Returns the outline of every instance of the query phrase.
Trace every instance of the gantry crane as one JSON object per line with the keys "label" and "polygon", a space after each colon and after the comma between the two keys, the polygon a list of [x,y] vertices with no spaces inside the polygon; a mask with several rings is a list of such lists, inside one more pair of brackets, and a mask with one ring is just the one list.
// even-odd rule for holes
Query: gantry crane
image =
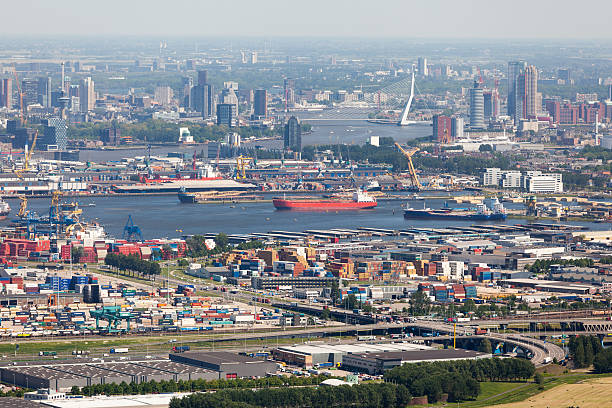
{"label": "gantry crane", "polygon": [[416,147],[406,150],[408,149],[403,148],[400,144],[396,142],[395,145],[398,149],[406,158],[408,162],[408,167],[410,178],[414,188],[419,192],[422,188],[413,164],[412,159],[413,155],[421,149]]}
{"label": "gantry crane", "polygon": [[246,177],[246,173],[245,169],[246,165],[250,163],[253,159],[254,158],[240,156],[235,160],[237,160],[236,179],[245,179]]}

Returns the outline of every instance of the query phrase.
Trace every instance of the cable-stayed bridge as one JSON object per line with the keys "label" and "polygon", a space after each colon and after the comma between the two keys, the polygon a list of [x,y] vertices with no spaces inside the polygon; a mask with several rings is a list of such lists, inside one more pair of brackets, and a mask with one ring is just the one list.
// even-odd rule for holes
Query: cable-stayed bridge
{"label": "cable-stayed bridge", "polygon": [[414,72],[411,76],[389,85],[388,85],[376,92],[370,93],[363,100],[338,103],[332,107],[323,109],[319,111],[294,111],[290,113],[302,120],[313,122],[354,121],[361,121],[372,120],[371,115],[384,111],[395,111],[400,113],[398,120],[382,120],[378,123],[391,124],[395,124],[403,126],[419,123],[421,122],[408,119],[415,94],[415,79]]}

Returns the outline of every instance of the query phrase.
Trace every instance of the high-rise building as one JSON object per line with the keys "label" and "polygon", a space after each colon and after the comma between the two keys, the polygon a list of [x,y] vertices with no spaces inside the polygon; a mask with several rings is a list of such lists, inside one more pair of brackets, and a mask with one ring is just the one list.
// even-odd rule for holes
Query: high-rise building
{"label": "high-rise building", "polygon": [[484,102],[483,89],[478,81],[475,81],[473,88],[470,89],[470,129],[485,129],[484,112]]}
{"label": "high-rise building", "polygon": [[12,105],[13,97],[12,99],[13,94],[12,87],[12,80],[9,78],[4,78],[2,82],[3,86],[2,87],[2,93],[0,101],[0,105],[9,109],[11,109],[13,104]]}
{"label": "high-rise building", "polygon": [[34,79],[26,78],[22,80],[21,89],[22,96],[23,102],[23,106],[26,107],[30,105],[38,104],[38,81]]}
{"label": "high-rise building", "polygon": [[566,68],[561,68],[563,69],[558,69],[557,74],[558,79],[562,81],[564,81],[565,84],[569,84],[571,81],[571,73],[570,69]]}
{"label": "high-rise building", "polygon": [[38,89],[37,93],[38,103],[42,106],[46,108],[51,107],[51,89],[52,91],[51,78],[49,77],[40,77],[37,79],[38,85]]}
{"label": "high-rise building", "polygon": [[120,141],[120,129],[115,127],[111,127],[113,128],[108,128],[104,129],[102,133],[101,140],[105,145],[118,145]]}
{"label": "high-rise building", "polygon": [[284,129],[284,149],[289,150],[296,152],[301,152],[302,145],[301,134],[301,126],[299,120],[295,116],[291,116],[287,122]]}
{"label": "high-rise building", "polygon": [[169,106],[171,104],[173,97],[173,91],[171,87],[167,86],[160,86],[155,88],[155,92],[154,97],[156,102],[165,107]]}
{"label": "high-rise building", "polygon": [[214,86],[208,83],[207,87],[208,101],[206,117],[211,117],[215,114],[216,110],[216,102]]}
{"label": "high-rise building", "polygon": [[452,139],[452,131],[451,127],[452,121],[450,117],[443,115],[433,115],[433,136],[438,142],[443,143],[449,143]]}
{"label": "high-rise building", "polygon": [[43,129],[43,137],[41,143],[41,149],[48,151],[65,151],[67,146],[67,128],[66,121],[63,119],[55,117],[56,118],[50,118],[42,121]]}
{"label": "high-rise building", "polygon": [[520,74],[517,81],[518,85],[519,95],[523,100],[521,104],[523,109],[522,112],[522,119],[529,118],[533,118],[540,114],[542,102],[541,95],[538,91],[538,72],[536,66],[527,66],[522,74]]}
{"label": "high-rise building", "polygon": [[205,85],[198,85],[194,86],[191,90],[191,108],[196,111],[202,113],[202,117],[206,118],[210,117],[209,113],[210,109],[209,102],[209,86],[204,84]]}
{"label": "high-rise building", "polygon": [[264,89],[256,89],[254,95],[254,111],[253,113],[255,117],[267,117],[267,91]]}
{"label": "high-rise building", "polygon": [[79,89],[80,108],[81,112],[87,113],[95,108],[96,96],[95,98],[94,82],[90,77],[82,79]]}
{"label": "high-rise building", "polygon": [[189,76],[182,78],[182,89],[183,89],[182,93],[181,106],[186,108],[190,108],[192,107],[191,98],[191,91],[193,87],[193,78]]}
{"label": "high-rise building", "polygon": [[508,91],[507,112],[508,116],[515,118],[515,123],[517,120],[517,112],[522,112],[522,108],[519,103],[519,98],[517,98],[517,80],[519,75],[523,73],[527,66],[527,63],[524,61],[512,61],[508,63],[508,72],[507,76],[508,84]]}
{"label": "high-rise building", "polygon": [[217,125],[224,125],[230,127],[235,127],[237,124],[237,105],[229,103],[221,103],[217,105]]}
{"label": "high-rise building", "polygon": [[205,85],[208,83],[207,80],[207,70],[199,70],[198,73],[198,79],[197,84],[200,85]]}
{"label": "high-rise building", "polygon": [[284,91],[285,111],[287,112],[289,107],[292,107],[294,103],[294,98],[295,80],[286,78],[284,80],[283,88],[284,86]]}
{"label": "high-rise building", "polygon": [[36,133],[36,130],[32,128],[17,127],[13,132],[15,136],[12,142],[13,148],[25,148],[26,145],[31,146],[33,145],[33,141]]}
{"label": "high-rise building", "polygon": [[484,113],[485,119],[490,120],[495,120],[500,114],[500,107],[498,91],[495,89],[491,90],[486,88],[483,92],[484,102]]}
{"label": "high-rise building", "polygon": [[253,51],[252,53],[251,51],[251,64],[257,64],[258,62],[258,56],[257,52]]}
{"label": "high-rise building", "polygon": [[420,75],[423,76],[428,76],[428,72],[427,59],[423,57],[419,57],[418,60],[418,64],[417,68]]}
{"label": "high-rise building", "polygon": [[221,103],[238,105],[238,98],[233,88],[226,88],[222,90],[220,100]]}
{"label": "high-rise building", "polygon": [[464,119],[460,117],[453,117],[451,123],[451,134],[452,140],[463,139],[464,135]]}

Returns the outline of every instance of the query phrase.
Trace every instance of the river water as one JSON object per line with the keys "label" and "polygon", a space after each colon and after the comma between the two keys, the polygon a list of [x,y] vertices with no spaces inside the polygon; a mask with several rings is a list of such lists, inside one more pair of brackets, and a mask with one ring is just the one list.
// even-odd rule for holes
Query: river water
{"label": "river water", "polygon": [[[234,208],[221,204],[181,204],[176,195],[162,196],[120,196],[96,197],[80,199],[83,210],[83,219],[101,223],[110,235],[120,238],[129,215],[140,228],[145,239],[164,237],[178,237],[184,234],[195,234],[224,232],[230,234],[245,234],[253,232],[267,232],[276,230],[295,231],[318,229],[370,227],[388,229],[403,229],[415,227],[443,228],[447,226],[469,226],[474,222],[465,220],[404,220],[402,209],[407,201],[379,201],[378,207],[373,210],[316,212],[276,211],[271,202],[238,204]],[[421,125],[402,127],[391,125],[372,124],[362,120],[346,119],[334,119],[335,110],[324,113],[300,113],[300,119],[313,125],[312,132],[303,136],[303,145],[317,145],[342,143],[363,144],[370,136],[391,137],[401,143],[411,139],[431,135],[431,126]],[[94,151],[81,151],[81,160],[101,162],[147,154],[145,148],[124,150]],[[164,156],[171,151],[192,154],[199,146],[166,146],[152,147],[151,154]],[[39,214],[48,213],[49,199],[31,199],[28,207]],[[8,200],[13,210],[11,217],[0,225],[8,225],[10,218],[14,219],[19,205],[18,200]],[[426,206],[438,209],[444,205],[444,200],[428,200]],[[581,223],[593,229],[610,229],[610,224]],[[269,147],[280,147],[282,141],[276,140],[256,143]],[[525,223],[526,220],[508,219],[505,224]],[[364,117],[363,112],[354,111],[355,117]],[[412,202],[411,206],[422,206],[423,202]]]}
{"label": "river water", "polygon": [[[119,196],[86,198],[78,200],[83,207],[83,219],[101,223],[110,235],[120,238],[129,215],[141,229],[145,239],[164,237],[179,237],[184,234],[195,234],[224,232],[230,234],[245,234],[255,232],[267,232],[278,230],[299,232],[310,229],[319,229],[368,227],[388,229],[427,228],[443,228],[449,226],[472,226],[474,221],[460,220],[430,220],[404,219],[402,209],[408,201],[380,201],[377,208],[369,210],[314,212],[276,210],[271,202],[249,203],[236,204],[233,208],[226,204],[181,204],[175,194],[166,196]],[[29,208],[39,214],[47,214],[50,199],[41,199],[29,200]],[[593,229],[610,229],[609,223],[573,223],[587,226]],[[427,207],[438,208],[444,206],[444,200],[435,199],[426,201]],[[13,209],[12,220],[18,208],[18,200],[8,200]],[[521,219],[507,219],[503,224],[527,223]],[[423,201],[410,201],[411,206],[418,208],[423,205]],[[514,204],[509,208],[518,208],[522,205]],[[96,207],[87,207],[93,203]],[[273,197],[268,193],[267,198]],[[7,224],[8,220],[0,224]]]}
{"label": "river water", "polygon": [[[415,138],[432,135],[432,128],[428,125],[416,125],[403,127],[392,125],[375,124],[360,120],[324,120],[318,121],[312,120],[312,133],[303,135],[302,141],[303,145],[351,144],[360,145],[365,143],[370,136],[393,137],[399,144]],[[80,161],[104,162],[120,160],[125,157],[144,156],[148,154],[146,147],[139,147],[132,149],[110,150],[81,150],[80,155]],[[164,157],[171,152],[178,152],[190,155],[203,149],[198,145],[174,145],[170,146],[151,146],[151,155]],[[267,148],[282,148],[282,140],[268,140],[252,143]],[[248,141],[245,145],[249,145]]]}

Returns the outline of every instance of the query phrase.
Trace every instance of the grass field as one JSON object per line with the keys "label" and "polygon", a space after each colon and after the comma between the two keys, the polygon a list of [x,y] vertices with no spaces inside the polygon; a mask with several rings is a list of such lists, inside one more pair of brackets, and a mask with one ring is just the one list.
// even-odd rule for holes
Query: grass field
{"label": "grass field", "polygon": [[607,407],[612,405],[612,377],[591,379],[569,384],[562,384],[522,401],[509,404],[499,405],[495,405],[496,408],[514,408],[529,407],[533,408],[564,407],[562,408],[573,406],[583,408],[600,408]]}
{"label": "grass field", "polygon": [[[439,407],[450,406],[462,408],[482,408],[493,407],[497,408],[542,407],[566,408],[573,405],[581,408],[590,407],[604,408],[602,407],[612,406],[612,376],[588,374],[584,373],[571,373],[563,375],[547,377],[541,387],[533,382],[481,382],[481,393],[475,401],[469,401],[457,404],[453,403],[434,405]],[[591,392],[597,395],[590,396]],[[428,404],[427,408],[433,406]]]}

